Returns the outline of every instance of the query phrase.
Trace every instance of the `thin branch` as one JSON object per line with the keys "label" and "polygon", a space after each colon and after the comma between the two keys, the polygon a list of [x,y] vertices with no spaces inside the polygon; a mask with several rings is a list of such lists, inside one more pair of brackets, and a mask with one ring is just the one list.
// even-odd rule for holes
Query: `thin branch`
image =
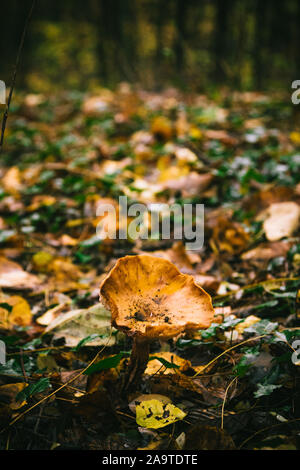
{"label": "thin branch", "polygon": [[0,140],[0,153],[2,153],[3,147],[4,137],[6,126],[9,111],[16,80],[17,72],[20,60],[26,34],[31,18],[34,8],[36,0],[33,0],[29,13],[26,19],[24,27],[19,46],[16,61],[13,72],[12,77],[10,90],[6,107],[3,117],[2,124]]}

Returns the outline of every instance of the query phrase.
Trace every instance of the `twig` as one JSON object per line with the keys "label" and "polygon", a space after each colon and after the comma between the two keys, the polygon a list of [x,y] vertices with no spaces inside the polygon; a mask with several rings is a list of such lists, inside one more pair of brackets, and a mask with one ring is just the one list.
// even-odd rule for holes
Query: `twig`
{"label": "twig", "polygon": [[222,405],[221,423],[221,429],[225,428],[224,427],[224,413],[226,400],[229,389],[233,383],[237,380],[238,377],[236,376],[228,385],[225,391],[225,393]]}
{"label": "twig", "polygon": [[2,153],[3,147],[4,137],[6,126],[10,105],[15,85],[17,72],[19,64],[24,43],[25,37],[27,30],[34,8],[36,0],[33,0],[29,13],[26,19],[24,27],[19,46],[16,61],[13,72],[12,77],[10,90],[7,103],[2,122],[1,134],[0,139],[0,153]]}

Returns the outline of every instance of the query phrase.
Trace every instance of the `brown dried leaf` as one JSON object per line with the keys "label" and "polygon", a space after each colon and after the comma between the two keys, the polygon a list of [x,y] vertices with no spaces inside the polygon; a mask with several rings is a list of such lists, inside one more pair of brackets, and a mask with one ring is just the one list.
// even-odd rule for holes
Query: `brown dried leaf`
{"label": "brown dried leaf", "polygon": [[34,289],[38,287],[41,282],[38,277],[23,270],[23,268],[18,264],[4,257],[0,256],[0,287],[6,288],[19,289]]}

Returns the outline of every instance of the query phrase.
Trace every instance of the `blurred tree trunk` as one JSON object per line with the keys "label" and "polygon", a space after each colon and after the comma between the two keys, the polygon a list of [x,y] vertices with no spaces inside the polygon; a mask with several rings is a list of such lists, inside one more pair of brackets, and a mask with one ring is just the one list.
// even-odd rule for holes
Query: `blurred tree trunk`
{"label": "blurred tree trunk", "polygon": [[227,77],[226,72],[225,66],[226,60],[228,56],[228,46],[227,48],[229,31],[228,30],[228,18],[231,7],[231,0],[215,0],[215,19],[214,50],[214,58],[215,62],[214,73],[214,80],[218,83],[224,83]]}
{"label": "blurred tree trunk", "polygon": [[[97,25],[98,36],[97,47],[98,52],[99,72],[101,77],[107,86],[110,81],[116,83],[121,80],[129,80],[134,79],[134,74],[132,64],[136,57],[136,5],[135,0],[114,0],[113,4],[105,0],[98,1],[94,0],[92,10],[95,14],[94,20]],[[127,21],[126,33],[124,26]],[[128,23],[131,24],[128,28]]]}
{"label": "blurred tree trunk", "polygon": [[255,17],[256,20],[255,25],[255,36],[254,59],[255,83],[255,85],[258,90],[262,89],[263,85],[264,73],[263,74],[264,69],[263,64],[265,41],[265,30],[264,26],[266,21],[266,3],[260,0],[256,0],[256,4]]}
{"label": "blurred tree trunk", "polygon": [[187,6],[188,2],[185,0],[176,0],[175,15],[175,28],[176,26],[175,41],[174,48],[175,54],[176,70],[182,79],[184,74],[185,60],[185,45],[187,29],[186,21],[187,17]]}

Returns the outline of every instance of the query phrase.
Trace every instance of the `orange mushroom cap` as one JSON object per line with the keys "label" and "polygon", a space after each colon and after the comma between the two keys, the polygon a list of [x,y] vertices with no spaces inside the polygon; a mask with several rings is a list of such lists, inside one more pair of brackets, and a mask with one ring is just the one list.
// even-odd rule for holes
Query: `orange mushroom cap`
{"label": "orange mushroom cap", "polygon": [[121,257],[100,286],[100,299],[111,312],[113,326],[129,335],[152,339],[156,338],[167,339],[175,336],[184,331],[208,328],[213,320],[214,312],[210,295],[194,282],[192,275],[183,274],[168,260],[148,255],[138,255]]}

